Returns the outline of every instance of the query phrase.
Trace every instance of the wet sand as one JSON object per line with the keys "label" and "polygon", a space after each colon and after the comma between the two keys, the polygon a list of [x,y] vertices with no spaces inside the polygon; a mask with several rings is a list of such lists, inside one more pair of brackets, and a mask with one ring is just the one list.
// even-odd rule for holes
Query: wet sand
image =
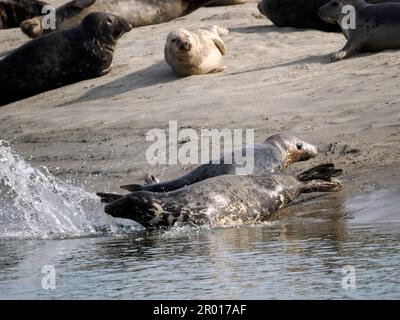
{"label": "wet sand", "polygon": [[[120,184],[130,182],[142,182],[144,175],[150,171],[164,180],[191,169],[183,166],[151,166],[146,162],[145,153],[149,144],[145,139],[146,132],[154,128],[167,128],[169,120],[178,121],[181,127],[218,129],[229,128],[256,129],[256,141],[260,142],[270,135],[284,131],[292,133],[321,147],[321,155],[311,162],[296,164],[291,170],[297,171],[321,162],[332,161],[345,170],[345,187],[348,192],[367,192],[381,189],[399,183],[400,143],[399,51],[387,51],[374,54],[364,54],[336,63],[329,63],[329,55],[342,47],[346,41],[341,34],[276,27],[258,12],[255,1],[250,1],[244,6],[203,8],[188,16],[163,24],[135,29],[122,38],[116,51],[112,71],[103,77],[78,83],[29,98],[0,108],[0,139],[9,141],[17,152],[36,166],[45,165],[55,175],[78,184],[82,183],[92,190],[117,191]],[[206,27],[218,24],[229,28],[231,32],[225,39],[228,50],[225,61],[227,68],[223,73],[185,78],[175,76],[162,57],[166,34],[173,29]],[[0,56],[29,40],[17,29],[0,31]]]}

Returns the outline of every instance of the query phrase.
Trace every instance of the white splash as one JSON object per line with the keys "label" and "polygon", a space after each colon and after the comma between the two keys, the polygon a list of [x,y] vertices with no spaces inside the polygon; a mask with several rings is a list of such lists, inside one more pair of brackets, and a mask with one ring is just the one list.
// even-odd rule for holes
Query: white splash
{"label": "white splash", "polygon": [[123,225],[117,223],[103,212],[103,206],[95,195],[86,191],[82,188],[71,185],[60,180],[51,175],[46,167],[34,168],[11,150],[8,143],[0,140],[0,238],[55,238],[76,237],[109,233],[117,234],[122,232],[137,230],[136,225]]}

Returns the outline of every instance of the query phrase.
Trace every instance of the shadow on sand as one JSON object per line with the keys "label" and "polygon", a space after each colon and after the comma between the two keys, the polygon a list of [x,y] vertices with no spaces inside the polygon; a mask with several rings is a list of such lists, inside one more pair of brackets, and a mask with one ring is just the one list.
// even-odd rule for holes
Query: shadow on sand
{"label": "shadow on sand", "polygon": [[89,90],[82,96],[72,101],[69,101],[58,106],[61,107],[71,105],[77,103],[107,98],[142,88],[150,87],[159,84],[167,83],[181,78],[175,75],[169,66],[163,61],[161,61],[150,66],[132,73],[103,85],[97,86]]}

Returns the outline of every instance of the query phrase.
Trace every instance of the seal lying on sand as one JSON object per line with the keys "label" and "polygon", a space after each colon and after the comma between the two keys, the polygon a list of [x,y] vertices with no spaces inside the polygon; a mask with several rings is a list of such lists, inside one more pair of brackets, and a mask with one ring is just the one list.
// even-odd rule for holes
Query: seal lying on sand
{"label": "seal lying on sand", "polygon": [[34,0],[0,0],[0,29],[3,29],[19,27],[22,21],[42,14],[42,8],[48,4],[46,2]]}
{"label": "seal lying on sand", "polygon": [[209,29],[200,29],[194,32],[189,31],[184,29],[180,29],[169,33],[166,41],[164,53],[167,62],[178,75],[182,76],[199,75],[220,72],[226,68],[223,64],[223,57],[226,52],[226,47],[221,37],[229,33],[228,29],[215,26]]}
{"label": "seal lying on sand", "polygon": [[[296,137],[283,134],[278,134],[270,137],[260,144],[255,144],[253,148],[254,152],[254,169],[252,174],[257,175],[280,172],[285,169],[290,165],[298,161],[305,161],[317,156],[318,152],[318,147],[301,140]],[[210,163],[201,165],[189,173],[181,177],[174,180],[162,183],[150,184],[144,186],[140,185],[130,185],[122,186],[121,188],[132,192],[137,191],[164,192],[172,191],[186,186],[212,177],[229,174],[238,174],[240,169],[246,168],[247,164],[239,163],[235,156],[236,152],[232,152],[232,155],[222,155],[217,164],[212,161]],[[241,154],[246,154],[246,146],[241,150]],[[225,158],[232,159],[229,163],[225,163]],[[151,179],[147,179],[149,184]]]}
{"label": "seal lying on sand", "polygon": [[242,176],[228,175],[211,178],[172,192],[166,193],[136,192],[123,196],[115,195],[101,196],[104,202],[110,202],[105,208],[105,212],[114,217],[134,220],[148,229],[153,229],[173,226],[177,223],[187,223],[197,225],[209,225],[213,227],[228,226],[234,226],[244,224],[252,224],[270,220],[278,209],[282,208],[303,193],[318,192],[334,192],[341,189],[341,183],[333,177],[343,174],[341,169],[335,169],[332,164],[315,167],[301,174],[297,177],[281,174],[272,174],[257,176]]}
{"label": "seal lying on sand", "polygon": [[[334,24],[324,21],[319,17],[318,12],[319,8],[327,4],[331,0],[263,0],[258,5],[259,11],[268,18],[278,27],[308,28],[331,32],[340,32],[341,28],[338,24]],[[368,0],[367,2],[372,3],[395,2],[399,2],[400,0]]]}
{"label": "seal lying on sand", "polygon": [[[114,14],[122,17],[126,19],[135,27],[163,23],[188,14],[203,6],[208,3],[212,2],[212,0],[111,0],[75,0],[65,4],[56,10],[56,30],[59,31],[75,27],[90,13],[99,11]],[[37,17],[26,21],[21,24],[21,30],[30,37],[34,38],[53,31],[52,29],[42,29],[42,17]]]}
{"label": "seal lying on sand", "polygon": [[0,106],[5,104],[46,91],[79,81],[104,75],[109,72],[117,40],[126,32],[130,31],[132,27],[127,20],[114,15],[103,13],[92,13],[84,19],[80,26],[73,29],[55,33],[31,41],[17,49],[0,61]]}
{"label": "seal lying on sand", "polygon": [[378,51],[390,49],[400,49],[400,3],[392,3],[370,4],[363,0],[333,0],[318,10],[321,18],[328,22],[337,23],[342,26],[341,22],[343,18],[342,8],[347,5],[351,5],[355,8],[356,16],[355,21],[356,25],[354,29],[350,28],[344,29],[342,31],[348,41],[344,47],[338,52],[333,55],[331,60],[336,61],[341,60],[353,54],[358,51]]}
{"label": "seal lying on sand", "polygon": [[317,14],[319,8],[329,2],[329,0],[263,0],[258,5],[259,11],[274,23],[278,27],[310,28],[325,31],[339,32],[340,30],[339,26],[324,22]]}

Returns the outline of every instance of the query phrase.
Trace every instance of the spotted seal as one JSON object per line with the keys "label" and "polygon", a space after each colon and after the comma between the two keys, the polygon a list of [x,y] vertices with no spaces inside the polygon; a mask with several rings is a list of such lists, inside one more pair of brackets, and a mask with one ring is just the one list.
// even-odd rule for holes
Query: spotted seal
{"label": "spotted seal", "polygon": [[[254,167],[253,174],[258,175],[281,172],[286,169],[289,165],[298,161],[304,161],[317,156],[318,152],[317,147],[294,136],[286,134],[277,134],[268,138],[262,143],[251,146],[254,152]],[[239,164],[235,157],[236,152],[233,152],[228,158],[227,155],[222,155],[217,164],[213,161],[207,164],[203,164],[184,176],[173,180],[162,183],[150,184],[142,186],[137,184],[121,186],[121,188],[132,192],[137,191],[162,192],[172,191],[186,186],[212,177],[229,174],[237,174],[241,168],[245,168],[246,164]],[[232,159],[231,164],[226,164],[225,158]],[[241,152],[245,154],[248,147],[244,147]]]}
{"label": "spotted seal", "polygon": [[[319,16],[327,22],[338,23],[343,29],[343,33],[347,39],[347,42],[341,50],[331,56],[331,60],[336,61],[341,60],[359,51],[364,51],[371,52],[392,49],[400,49],[400,18],[400,3],[391,3],[370,4],[363,0],[333,0],[319,9]],[[356,15],[355,20],[355,28],[344,28],[341,23],[344,16],[341,9],[347,5],[354,7]]]}
{"label": "spotted seal", "polygon": [[42,14],[42,9],[49,4],[43,1],[33,0],[0,0],[0,29],[4,29],[13,28],[19,27],[22,21],[29,19]]}
{"label": "spotted seal", "polygon": [[86,17],[78,27],[60,32],[53,33],[31,41],[15,50],[0,61],[0,86],[2,93],[0,97],[0,105],[2,105],[69,84],[83,80],[101,76],[109,72],[117,40],[126,32],[130,31],[132,27],[128,21],[115,15],[103,13],[92,13]]}
{"label": "spotted seal", "polygon": [[[73,0],[56,9],[56,30],[59,31],[75,27],[80,23],[85,16],[92,12],[99,11],[115,14],[126,19],[135,27],[163,23],[188,14],[205,5],[213,0],[128,0]],[[21,25],[21,30],[30,37],[34,38],[55,31],[52,29],[42,29],[42,17],[38,17],[25,21]]]}
{"label": "spotted seal", "polygon": [[200,75],[224,71],[225,67],[223,64],[223,57],[227,51],[222,37],[230,32],[225,28],[214,26],[212,28],[206,29],[202,28],[195,31],[191,31],[184,29],[173,31],[168,34],[164,51],[165,59],[174,71],[174,72],[180,76]]}
{"label": "spotted seal", "polygon": [[265,221],[271,220],[276,212],[304,193],[317,192],[334,192],[341,189],[341,183],[335,177],[342,175],[342,170],[336,168],[331,164],[316,167],[301,174],[297,177],[283,174],[271,174],[256,176],[246,176],[228,175],[211,178],[178,190],[166,193],[136,192],[123,196],[98,194],[104,202],[108,202],[104,209],[106,213],[114,217],[134,220],[148,229],[171,227],[177,224],[208,225],[213,227],[234,226],[245,224],[253,224]]}

